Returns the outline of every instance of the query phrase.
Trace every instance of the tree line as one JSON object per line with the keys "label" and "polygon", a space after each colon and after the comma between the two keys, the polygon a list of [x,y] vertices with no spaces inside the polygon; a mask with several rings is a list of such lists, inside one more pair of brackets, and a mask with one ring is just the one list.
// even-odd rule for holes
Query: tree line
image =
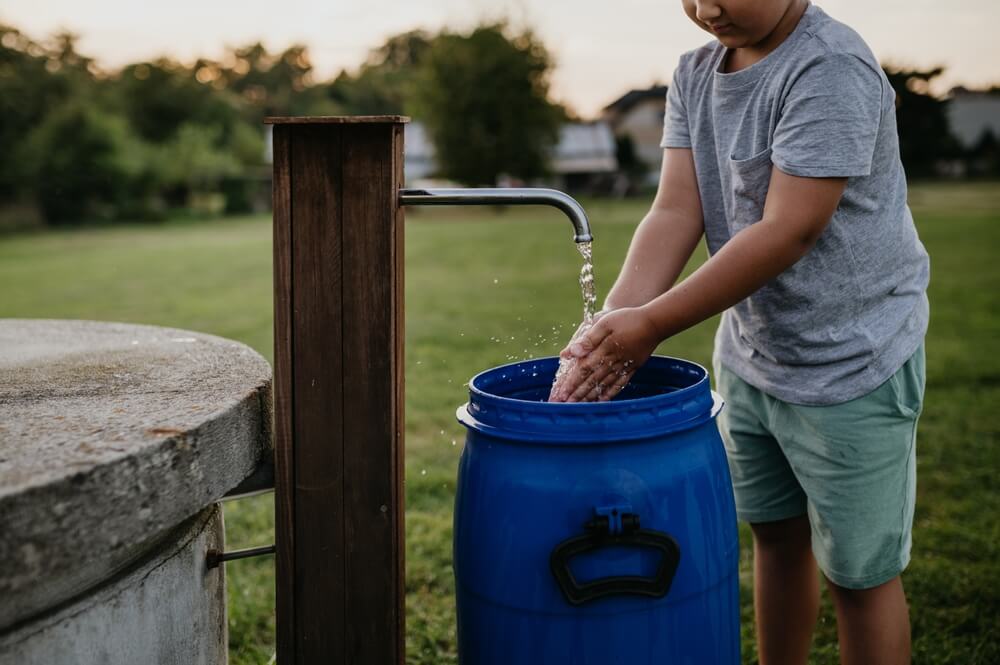
{"label": "tree line", "polygon": [[404,114],[421,118],[436,146],[443,176],[468,185],[491,185],[502,172],[530,178],[546,173],[546,155],[568,113],[548,98],[548,79],[553,66],[550,54],[530,32],[512,33],[505,24],[489,24],[466,33],[413,31],[394,36],[373,51],[355,73],[343,71],[330,81],[317,81],[307,46],[297,45],[273,53],[260,43],[230,49],[218,60],[201,58],[189,65],[166,57],[107,71],[77,49],[77,37],[63,32],[42,43],[9,26],[0,25],[0,142],[7,154],[0,164],[0,206],[30,203],[38,207],[48,224],[57,225],[97,219],[158,219],[178,209],[214,205],[224,212],[246,212],[268,193],[263,118],[276,115]]}
{"label": "tree line", "polygon": [[[557,140],[560,125],[573,117],[571,111],[549,100],[549,78],[554,67],[552,56],[534,34],[499,23],[481,25],[466,33],[412,31],[393,36],[373,51],[355,72],[342,71],[331,80],[317,81],[307,46],[297,44],[275,53],[258,43],[228,49],[219,60],[203,58],[187,64],[165,57],[108,71],[78,50],[75,35],[64,32],[38,42],[11,26],[0,24],[0,143],[6,154],[0,162],[0,208],[30,203],[52,225],[104,219],[159,219],[177,210],[197,208],[237,214],[267,203],[269,166],[265,161],[263,118],[274,115],[400,114],[421,119],[434,143],[441,176],[469,186],[493,185],[501,173],[529,180],[546,174],[548,153]],[[910,175],[931,175],[935,161],[956,156],[961,152],[948,130],[944,101],[926,93],[926,83],[941,71],[887,71],[897,93],[901,152]]]}

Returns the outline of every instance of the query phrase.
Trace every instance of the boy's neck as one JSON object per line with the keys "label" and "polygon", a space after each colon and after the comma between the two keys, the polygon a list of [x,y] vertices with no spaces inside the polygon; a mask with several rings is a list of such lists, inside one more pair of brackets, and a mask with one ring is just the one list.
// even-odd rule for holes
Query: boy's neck
{"label": "boy's neck", "polygon": [[750,46],[728,49],[724,57],[721,69],[722,73],[732,73],[748,67],[761,60],[787,39],[795,29],[809,5],[809,0],[793,0],[786,11],[770,33],[758,42]]}

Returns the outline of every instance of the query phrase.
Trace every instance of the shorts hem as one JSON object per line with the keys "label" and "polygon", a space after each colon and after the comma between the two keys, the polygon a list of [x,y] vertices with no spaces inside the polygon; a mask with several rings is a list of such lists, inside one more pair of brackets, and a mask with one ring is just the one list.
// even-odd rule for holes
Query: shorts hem
{"label": "shorts hem", "polygon": [[780,509],[745,511],[737,510],[737,516],[739,521],[750,523],[762,523],[779,521],[796,517],[802,516],[807,514],[807,509],[804,504],[800,507],[791,507]]}
{"label": "shorts hem", "polygon": [[908,565],[910,558],[907,554],[902,560],[893,566],[872,574],[860,577],[844,575],[832,570],[821,562],[817,562],[820,569],[828,580],[839,587],[855,590],[870,589],[881,585],[900,575]]}

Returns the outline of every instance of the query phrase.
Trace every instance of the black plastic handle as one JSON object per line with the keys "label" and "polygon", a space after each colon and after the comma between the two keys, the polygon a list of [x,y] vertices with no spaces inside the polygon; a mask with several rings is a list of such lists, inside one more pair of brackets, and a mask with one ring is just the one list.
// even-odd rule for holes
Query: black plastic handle
{"label": "black plastic handle", "polygon": [[[599,517],[584,526],[588,533],[572,537],[558,544],[553,550],[550,557],[551,570],[566,600],[573,605],[580,605],[599,598],[616,595],[637,595],[660,598],[669,592],[680,558],[680,549],[676,541],[668,534],[653,530],[639,528],[638,515],[624,514],[622,518],[624,526],[623,533],[609,533],[607,518]],[[569,565],[571,559],[577,555],[610,546],[629,546],[654,548],[662,553],[662,559],[653,577],[635,576],[615,576],[597,579],[581,584],[575,579]]]}

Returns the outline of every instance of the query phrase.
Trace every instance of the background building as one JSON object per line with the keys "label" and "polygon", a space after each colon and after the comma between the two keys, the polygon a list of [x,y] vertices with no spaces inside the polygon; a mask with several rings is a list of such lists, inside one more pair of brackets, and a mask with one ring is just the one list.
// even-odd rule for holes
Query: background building
{"label": "background building", "polygon": [[662,149],[660,143],[662,137],[667,86],[656,85],[647,89],[637,89],[629,91],[605,107],[602,112],[602,118],[611,128],[617,141],[619,162],[644,184],[655,184],[662,159]]}
{"label": "background building", "polygon": [[[600,192],[613,191],[619,171],[614,134],[608,124],[602,121],[577,123],[567,123],[560,128],[559,139],[550,157],[551,178],[544,184],[569,191]],[[405,126],[404,170],[408,186],[425,186],[449,184],[434,178],[437,171],[434,146],[423,123],[413,121]],[[520,186],[526,184],[516,179],[504,177],[499,180],[497,186]]]}

